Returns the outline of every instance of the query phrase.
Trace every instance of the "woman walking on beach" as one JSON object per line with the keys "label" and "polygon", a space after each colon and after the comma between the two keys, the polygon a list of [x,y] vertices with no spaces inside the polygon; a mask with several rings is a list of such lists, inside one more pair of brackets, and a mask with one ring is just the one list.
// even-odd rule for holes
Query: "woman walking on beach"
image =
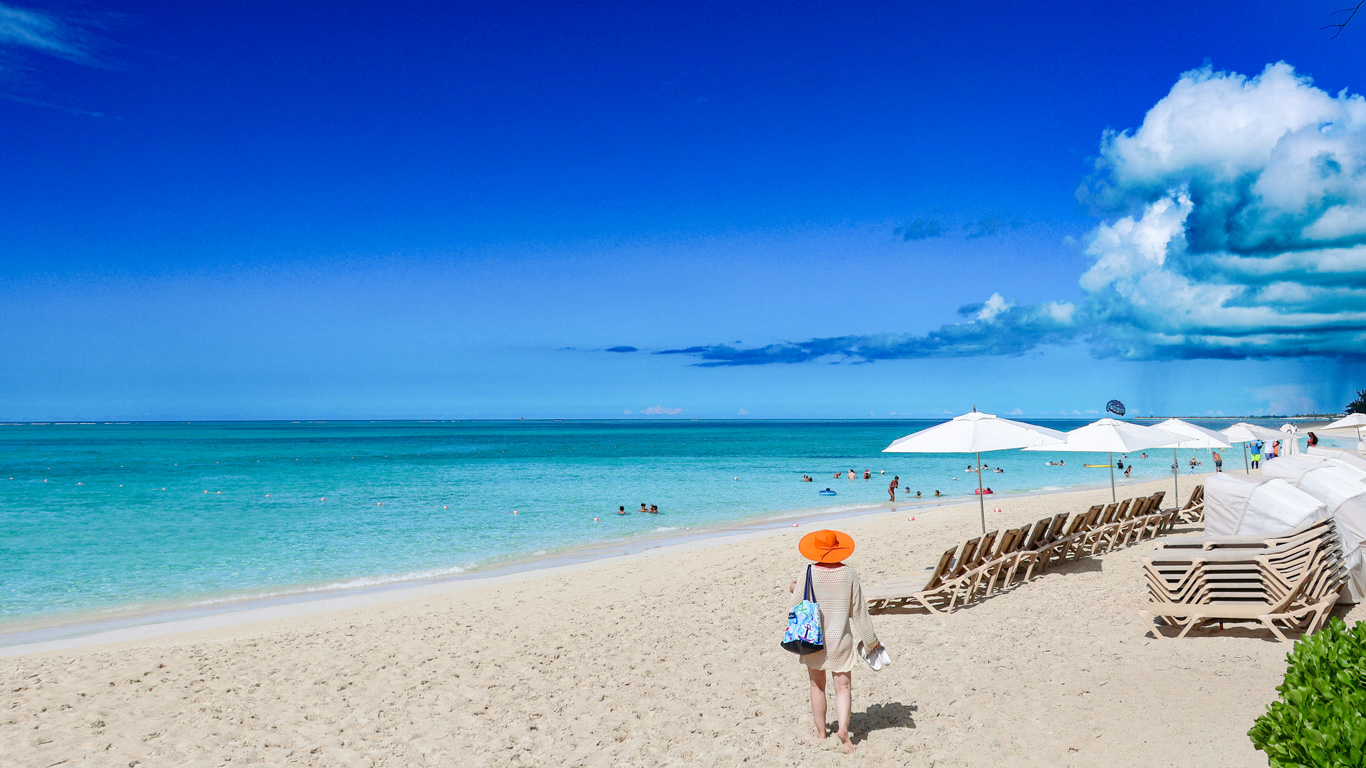
{"label": "woman walking on beach", "polygon": [[[798,548],[803,557],[815,563],[810,569],[815,601],[819,604],[824,641],[823,650],[800,657],[808,672],[812,713],[814,720],[813,736],[820,742],[827,737],[826,673],[833,675],[838,728],[836,733],[846,754],[855,749],[848,732],[852,703],[851,675],[856,659],[856,640],[863,643],[865,655],[875,653],[881,645],[874,631],[857,573],[843,562],[854,550],[854,542],[846,533],[822,529],[801,538]],[[798,592],[799,581],[793,581],[789,589],[793,593],[792,606],[802,601],[804,590]],[[800,581],[804,586],[808,571],[804,569]]]}

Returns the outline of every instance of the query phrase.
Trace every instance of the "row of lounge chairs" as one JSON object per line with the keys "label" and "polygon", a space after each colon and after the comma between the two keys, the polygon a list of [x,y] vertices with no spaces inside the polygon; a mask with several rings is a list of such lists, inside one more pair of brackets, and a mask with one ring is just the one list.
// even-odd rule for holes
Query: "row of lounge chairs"
{"label": "row of lounge chairs", "polygon": [[1158,638],[1165,638],[1164,627],[1179,627],[1178,638],[1207,622],[1259,622],[1282,641],[1288,640],[1284,629],[1313,633],[1323,626],[1348,579],[1343,546],[1331,517],[1275,537],[1174,537],[1164,542],[1165,547],[1143,558],[1143,571],[1152,599],[1140,613]]}
{"label": "row of lounge chairs", "polygon": [[1177,522],[1179,513],[1193,505],[1163,511],[1159,508],[1165,492],[1094,507],[1070,518],[1067,512],[1004,532],[994,531],[944,551],[937,565],[916,576],[893,578],[863,590],[872,612],[901,607],[922,607],[933,613],[945,612],[1032,578],[1054,564],[1110,551],[1115,548],[1165,533]]}

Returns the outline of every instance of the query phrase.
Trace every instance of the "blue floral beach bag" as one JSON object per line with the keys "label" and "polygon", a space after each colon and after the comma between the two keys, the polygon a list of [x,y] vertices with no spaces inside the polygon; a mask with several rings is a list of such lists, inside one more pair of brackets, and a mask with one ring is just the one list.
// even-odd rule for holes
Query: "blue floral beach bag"
{"label": "blue floral beach bag", "polygon": [[820,610],[815,598],[812,580],[812,566],[808,566],[803,600],[791,609],[788,616],[788,624],[781,643],[783,648],[792,652],[803,655],[822,651],[824,644]]}

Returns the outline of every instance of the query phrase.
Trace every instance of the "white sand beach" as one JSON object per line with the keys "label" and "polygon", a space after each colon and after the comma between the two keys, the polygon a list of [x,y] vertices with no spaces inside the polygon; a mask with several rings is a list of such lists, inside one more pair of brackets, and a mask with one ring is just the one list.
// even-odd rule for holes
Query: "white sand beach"
{"label": "white sand beach", "polygon": [[[870,766],[1265,766],[1245,733],[1275,694],[1290,646],[1252,630],[1205,631],[1183,641],[1155,639],[1135,614],[1145,598],[1138,560],[1152,542],[1055,568],[1044,576],[944,617],[914,612],[873,617],[894,664],[877,674],[861,666],[854,674],[853,755],[842,755],[836,739],[811,744],[805,673],[795,657],[779,647],[790,583],[804,567],[795,541],[817,526],[690,545],[420,594],[393,592],[385,602],[148,639],[0,658],[0,764],[7,767],[284,765],[353,766],[865,765]],[[883,513],[838,521],[859,544],[851,560],[866,584],[930,565],[941,551],[979,531],[976,501],[915,515]],[[988,527],[1006,527],[1110,499],[1109,488],[989,501]],[[1172,488],[1169,480],[1126,486],[1128,497]],[[1366,609],[1355,608],[1345,618],[1366,619]]]}

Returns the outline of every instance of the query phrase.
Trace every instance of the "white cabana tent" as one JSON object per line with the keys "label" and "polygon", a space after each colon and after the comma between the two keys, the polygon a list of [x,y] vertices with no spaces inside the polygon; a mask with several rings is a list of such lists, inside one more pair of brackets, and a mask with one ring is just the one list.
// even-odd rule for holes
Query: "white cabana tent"
{"label": "white cabana tent", "polygon": [[1250,474],[1250,466],[1248,462],[1246,443],[1260,440],[1264,442],[1282,439],[1281,433],[1277,430],[1244,422],[1238,422],[1220,432],[1231,443],[1242,443],[1245,462],[1245,472]]}
{"label": "white cabana tent", "polygon": [[1344,465],[1327,457],[1303,455],[1270,462],[1263,470],[1263,477],[1285,480],[1302,491],[1324,502],[1334,518],[1343,544],[1345,559],[1351,575],[1344,599],[1359,603],[1366,594],[1366,565],[1363,561],[1362,543],[1366,541],[1366,471]]}
{"label": "white cabana tent", "polygon": [[1342,449],[1317,446],[1306,449],[1308,456],[1321,456],[1337,463],[1366,471],[1366,457],[1358,453]]}
{"label": "white cabana tent", "polygon": [[1110,476],[1112,491],[1112,501],[1116,500],[1113,453],[1126,453],[1160,447],[1167,447],[1180,442],[1183,437],[1161,429],[1126,422],[1107,417],[1082,427],[1065,433],[1066,443],[1059,445],[1033,446],[1024,449],[1032,451],[1050,451],[1107,453],[1109,457]]}
{"label": "white cabana tent", "polygon": [[894,441],[882,452],[919,453],[973,453],[977,455],[976,470],[979,480],[978,494],[983,533],[986,529],[980,454],[984,452],[1060,444],[1065,441],[1065,435],[1059,431],[978,412],[974,408],[972,412],[956,417],[949,421],[905,436]]}
{"label": "white cabana tent", "polygon": [[1240,476],[1228,472],[1210,476],[1204,483],[1205,524],[1206,536],[1258,535],[1274,536],[1330,516],[1326,503],[1280,479],[1254,478],[1248,475]]}
{"label": "white cabana tent", "polygon": [[1220,433],[1190,423],[1177,418],[1170,418],[1153,426],[1181,437],[1181,442],[1171,445],[1173,451],[1174,503],[1180,506],[1179,491],[1179,467],[1177,453],[1177,448],[1200,449],[1230,448],[1231,446]]}

